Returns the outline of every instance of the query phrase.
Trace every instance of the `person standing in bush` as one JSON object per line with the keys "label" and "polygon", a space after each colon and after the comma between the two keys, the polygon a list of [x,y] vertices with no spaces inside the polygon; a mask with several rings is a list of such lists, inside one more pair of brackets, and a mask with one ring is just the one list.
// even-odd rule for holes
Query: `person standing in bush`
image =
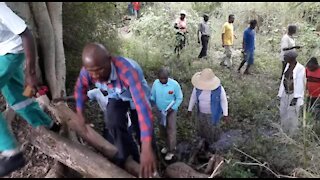
{"label": "person standing in bush", "polygon": [[178,109],[182,102],[183,98],[183,94],[180,86],[178,82],[173,79],[169,78],[169,71],[165,68],[161,68],[158,73],[158,78],[154,81],[151,92],[151,100],[155,103],[158,110],[158,118],[160,121],[160,135],[162,139],[166,140],[166,145],[161,151],[161,153],[166,154],[165,160],[171,160],[174,155],[174,152],[176,148],[176,117]]}
{"label": "person standing in bush", "polygon": [[308,62],[306,66],[306,75],[307,81],[306,86],[308,97],[307,106],[310,111],[314,114],[316,120],[319,121],[320,119],[320,99],[319,101],[320,93],[320,68],[317,59],[314,57],[312,57]]}
{"label": "person standing in bush", "polygon": [[86,93],[89,87],[94,84],[98,88],[108,92],[107,119],[107,126],[110,134],[114,142],[112,143],[117,147],[118,152],[112,161],[122,168],[126,160],[129,156],[137,153],[137,146],[128,130],[127,124],[128,126],[127,112],[131,107],[130,103],[132,100],[137,111],[139,121],[138,121],[141,132],[141,143],[140,166],[140,176],[148,178],[156,175],[156,162],[153,144],[153,118],[149,98],[147,92],[149,88],[144,77],[141,67],[134,61],[130,59],[118,56],[116,57],[111,55],[107,49],[102,44],[94,43],[88,43],[84,48],[82,54],[82,59],[83,67],[80,72],[75,88],[74,93],[78,118],[78,122],[77,123],[83,132],[87,133],[88,131],[85,124],[85,119],[83,113],[84,105],[84,101],[88,99]]}
{"label": "person standing in bush", "polygon": [[[2,95],[5,97],[6,101],[13,110],[30,124],[34,128],[42,126],[46,127],[56,132],[61,128],[42,110],[37,102],[30,98],[24,96],[23,94],[25,85],[31,87],[34,91],[40,87],[36,74],[36,52],[36,48],[32,34],[26,24],[25,21],[15,14],[4,2],[0,2],[0,87]],[[22,167],[26,164],[23,154],[18,146],[13,134],[9,130],[7,122],[0,113],[0,177],[5,176]]]}
{"label": "person standing in bush", "polygon": [[282,68],[281,77],[282,77],[284,70],[286,66],[286,63],[284,59],[284,55],[285,51],[295,51],[295,49],[299,49],[302,47],[300,46],[296,46],[295,43],[295,38],[294,40],[293,35],[296,34],[297,28],[297,26],[296,25],[289,25],[287,31],[287,33],[282,37],[281,41],[281,45],[280,59],[282,63]]}
{"label": "person standing in bush", "polygon": [[[210,25],[208,23],[209,17],[206,13],[203,17],[204,21],[203,22],[199,24],[199,27],[197,35],[198,39],[198,41],[199,45],[201,40],[201,42],[202,48],[200,53],[198,57],[199,59],[207,56],[207,51],[209,39],[211,34]],[[199,34],[201,34],[201,39],[199,38]]]}
{"label": "person standing in bush", "polygon": [[224,66],[225,65],[230,69],[232,65],[232,47],[234,42],[234,38],[237,39],[236,35],[234,35],[234,29],[233,25],[234,21],[235,18],[233,14],[230,14],[228,18],[228,22],[227,22],[223,25],[222,32],[222,46],[225,50],[225,56],[220,64]]}
{"label": "person standing in bush", "polygon": [[139,2],[132,2],[133,7],[136,20],[137,18],[138,20],[140,13],[141,3]]}
{"label": "person standing in bush", "polygon": [[192,78],[191,81],[194,87],[190,98],[188,110],[189,115],[191,118],[191,113],[193,108],[196,103],[197,105],[198,129],[199,136],[207,140],[211,143],[218,140],[221,132],[220,125],[220,121],[222,117],[227,122],[229,121],[228,112],[228,103],[226,93],[218,77],[216,77],[211,68],[207,68],[199,72],[195,73]]}
{"label": "person standing in bush", "polygon": [[278,93],[278,98],[280,98],[280,112],[281,126],[285,133],[287,133],[291,136],[295,134],[298,127],[298,120],[300,112],[300,108],[304,102],[305,76],[305,69],[303,65],[296,61],[298,55],[296,51],[288,51],[284,53],[284,60],[287,64],[281,80],[280,87]]}
{"label": "person standing in bush", "polygon": [[242,42],[243,47],[244,59],[241,63],[238,69],[239,74],[243,65],[247,62],[247,67],[244,73],[245,74],[250,74],[249,70],[250,66],[254,63],[254,59],[255,41],[255,32],[254,30],[257,24],[257,21],[255,20],[251,20],[250,22],[250,26],[244,31],[243,38],[243,44]]}

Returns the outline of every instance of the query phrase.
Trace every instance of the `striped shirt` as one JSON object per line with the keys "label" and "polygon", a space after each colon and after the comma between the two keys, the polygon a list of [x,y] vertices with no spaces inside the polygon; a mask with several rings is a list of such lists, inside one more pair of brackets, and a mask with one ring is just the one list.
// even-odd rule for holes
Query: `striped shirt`
{"label": "striped shirt", "polygon": [[108,98],[115,99],[119,99],[125,101],[133,101],[138,114],[139,124],[141,131],[141,141],[151,141],[153,130],[153,120],[150,102],[149,101],[150,94],[150,90],[148,85],[144,77],[143,72],[140,66],[134,61],[130,59],[122,57],[114,57],[111,61],[111,72],[108,80],[103,82],[95,81],[91,78],[89,72],[83,67],[78,78],[75,88],[74,94],[76,101],[76,105],[77,111],[81,111],[83,109],[84,103],[88,98],[86,94],[88,90],[90,85],[94,84],[98,88],[104,90],[108,92]]}

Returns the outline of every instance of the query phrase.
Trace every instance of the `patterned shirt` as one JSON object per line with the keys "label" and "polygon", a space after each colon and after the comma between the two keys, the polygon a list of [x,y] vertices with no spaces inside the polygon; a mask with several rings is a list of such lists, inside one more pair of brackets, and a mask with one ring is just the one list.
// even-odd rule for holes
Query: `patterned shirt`
{"label": "patterned shirt", "polygon": [[108,92],[108,98],[116,99],[120,99],[124,101],[133,101],[138,114],[139,123],[141,131],[141,141],[151,141],[153,125],[153,120],[150,102],[149,101],[150,94],[150,90],[148,85],[144,77],[143,72],[140,66],[134,61],[130,59],[122,57],[114,57],[111,61],[111,72],[108,80],[103,82],[96,81],[91,78],[89,72],[83,67],[78,78],[75,88],[74,94],[76,101],[76,105],[77,111],[81,111],[83,109],[84,103],[88,98],[86,94],[91,84],[95,84],[97,88],[104,90]]}

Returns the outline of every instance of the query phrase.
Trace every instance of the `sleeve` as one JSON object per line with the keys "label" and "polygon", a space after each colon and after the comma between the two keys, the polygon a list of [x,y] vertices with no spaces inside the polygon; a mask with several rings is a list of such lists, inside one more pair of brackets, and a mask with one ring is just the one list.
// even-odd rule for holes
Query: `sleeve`
{"label": "sleeve", "polygon": [[156,81],[154,81],[154,82],[151,89],[151,98],[150,98],[152,102],[156,102],[156,86],[155,88],[156,84]]}
{"label": "sleeve", "polygon": [[222,28],[222,34],[224,34],[226,29],[226,23],[225,23]]}
{"label": "sleeve", "polygon": [[225,90],[221,85],[221,105],[223,112],[223,116],[228,116],[228,103],[226,94]]}
{"label": "sleeve", "polygon": [[198,30],[198,31],[202,32],[202,23],[199,23]]}
{"label": "sleeve", "polygon": [[296,80],[297,78],[297,80],[294,86],[294,98],[300,98],[304,97],[305,82],[306,80],[305,73],[305,69],[303,66],[300,71],[297,74]]}
{"label": "sleeve", "polygon": [[183,100],[183,95],[181,87],[178,82],[175,87],[176,97],[175,103],[172,108],[173,110],[177,110],[178,108],[181,104]]}
{"label": "sleeve", "polygon": [[151,107],[146,96],[141,82],[142,82],[143,77],[139,74],[137,70],[131,67],[127,67],[129,68],[123,68],[126,70],[122,73],[121,77],[122,81],[129,86],[130,92],[137,111],[139,121],[139,125],[141,130],[141,141],[145,142],[146,141],[151,142],[152,138],[153,130],[153,119]]}
{"label": "sleeve", "polygon": [[282,52],[284,48],[288,48],[289,46],[288,38],[285,36],[284,36],[281,41],[281,50]]}
{"label": "sleeve", "polygon": [[22,19],[17,15],[3,2],[1,2],[0,7],[0,19],[1,23],[5,26],[11,31],[15,34],[18,35],[25,31],[25,30],[27,27],[24,20]]}
{"label": "sleeve", "polygon": [[196,90],[194,87],[189,101],[188,111],[192,111],[193,108],[196,102]]}
{"label": "sleeve", "polygon": [[89,86],[90,80],[88,72],[83,68],[81,70],[75,86],[74,91],[74,95],[76,103],[76,108],[78,112],[83,110],[84,104],[85,101],[88,100],[87,93]]}

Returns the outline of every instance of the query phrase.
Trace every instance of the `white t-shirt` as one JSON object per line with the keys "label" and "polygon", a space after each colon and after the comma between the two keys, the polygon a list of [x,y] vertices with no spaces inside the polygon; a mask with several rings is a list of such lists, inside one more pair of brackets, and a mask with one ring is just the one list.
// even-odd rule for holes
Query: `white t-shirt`
{"label": "white t-shirt", "polygon": [[0,2],[0,56],[2,56],[8,53],[12,53],[15,54],[23,52],[22,40],[20,36],[18,35],[25,31],[27,27],[24,20],[22,19],[13,12],[4,2]]}
{"label": "white t-shirt", "polygon": [[[284,53],[283,48],[290,48],[294,46],[295,46],[295,40],[287,34],[286,34],[282,37],[281,42],[281,47],[280,60],[283,61],[284,61]],[[287,50],[290,51],[295,51],[295,49],[291,49],[293,50]]]}

